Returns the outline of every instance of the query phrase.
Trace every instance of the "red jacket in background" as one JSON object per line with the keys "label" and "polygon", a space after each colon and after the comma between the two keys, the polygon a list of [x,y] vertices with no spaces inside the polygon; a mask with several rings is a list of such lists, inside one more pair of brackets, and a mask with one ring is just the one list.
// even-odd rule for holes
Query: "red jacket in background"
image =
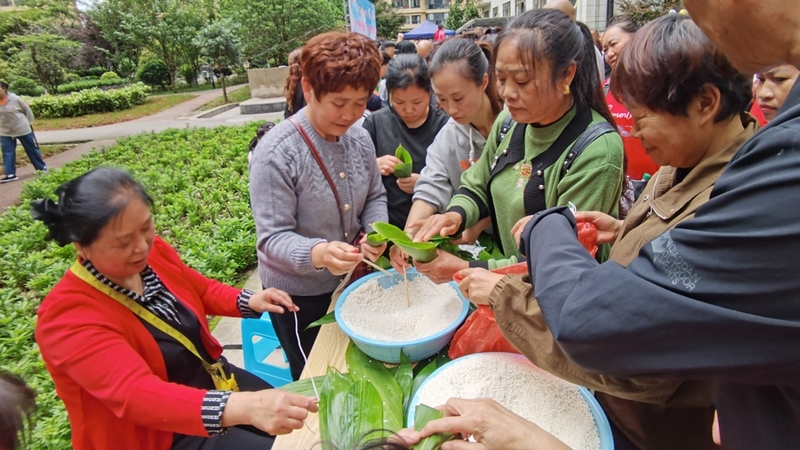
{"label": "red jacket in background", "polygon": [[[207,391],[169,382],[162,354],[153,336],[133,313],[120,303],[97,290],[68,271],[43,301],[37,312],[36,339],[47,368],[55,383],[57,393],[66,405],[72,431],[72,446],[78,450],[135,449],[167,450],[171,447],[174,433],[207,436],[201,417],[201,403]],[[223,347],[210,335],[205,315],[240,316],[236,303],[240,290],[207,278],[183,264],[175,250],[157,237],[148,258],[148,264],[174,296],[198,317],[201,327],[201,338],[210,355],[218,359]]]}
{"label": "red jacket in background", "polygon": [[434,33],[434,39],[433,37],[434,42],[440,42],[445,40],[446,36],[444,29],[439,30],[438,28]]}
{"label": "red jacket in background", "polygon": [[[654,175],[660,167],[646,154],[639,138],[632,137],[632,130],[634,122],[631,114],[621,103],[617,101],[609,91],[606,95],[607,103],[610,111],[616,122],[618,131],[622,138],[627,159],[627,168],[626,175],[635,180],[641,180],[645,173]],[[605,83],[607,86],[610,80],[607,79]]]}

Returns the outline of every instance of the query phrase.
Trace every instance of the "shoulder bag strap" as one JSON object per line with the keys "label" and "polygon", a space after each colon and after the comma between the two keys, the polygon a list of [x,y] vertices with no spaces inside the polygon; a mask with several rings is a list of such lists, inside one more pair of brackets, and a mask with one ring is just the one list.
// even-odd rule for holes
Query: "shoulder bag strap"
{"label": "shoulder bag strap", "polygon": [[610,123],[603,121],[592,125],[584,131],[577,140],[568,154],[561,169],[561,175],[562,177],[568,173],[576,158],[592,143],[601,136],[605,134],[618,131]]}
{"label": "shoulder bag strap", "polygon": [[532,215],[547,208],[545,190],[544,171],[559,159],[568,146],[576,140],[592,121],[591,109],[584,107],[579,107],[575,115],[558,137],[548,149],[531,160],[531,174],[524,191],[524,206],[526,215]]}
{"label": "shoulder bag strap", "polygon": [[341,222],[342,229],[346,242],[349,237],[347,230],[346,223],[343,211],[343,205],[335,184],[325,164],[311,140],[306,132],[294,116],[293,116],[288,119],[298,131],[309,148],[311,152],[332,190],[336,200]]}
{"label": "shoulder bag strap", "polygon": [[195,345],[184,335],[160,318],[127,296],[109,286],[105,285],[92,275],[80,262],[76,261],[70,269],[72,273],[95,289],[116,301],[124,306],[137,316],[157,329],[171,337],[181,344],[201,361],[206,370],[212,377],[216,389],[238,391],[238,387],[233,374],[226,378],[222,365],[219,361],[212,364],[206,361],[199,353]]}

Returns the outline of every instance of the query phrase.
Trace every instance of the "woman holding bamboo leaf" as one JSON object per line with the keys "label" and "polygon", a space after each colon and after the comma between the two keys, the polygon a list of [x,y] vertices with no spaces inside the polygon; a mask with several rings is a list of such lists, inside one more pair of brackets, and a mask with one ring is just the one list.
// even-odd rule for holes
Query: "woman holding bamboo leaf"
{"label": "woman holding bamboo leaf", "polygon": [[416,54],[408,54],[395,57],[388,65],[385,78],[389,99],[389,107],[379,110],[366,119],[363,126],[368,131],[376,150],[377,163],[387,195],[389,219],[390,223],[402,229],[406,224],[406,220],[411,209],[415,185],[425,164],[428,148],[448,120],[447,115],[442,111],[430,107],[431,89],[431,71],[426,62]]}
{"label": "woman holding bamboo leaf", "polygon": [[[417,269],[437,282],[450,281],[454,273],[469,266],[495,268],[515,263],[520,255],[510,230],[519,219],[550,207],[574,203],[578,208],[598,210],[616,217],[622,189],[624,151],[620,136],[616,132],[597,75],[593,42],[588,28],[555,10],[533,10],[518,16],[497,39],[495,65],[499,92],[510,112],[501,113],[494,125],[481,158],[463,174],[460,188],[450,202],[446,212],[409,225],[418,229],[414,241],[428,241],[436,235],[456,236],[485,217],[491,217],[496,243],[507,259],[468,263],[442,252],[430,265],[417,264]],[[516,123],[499,144],[494,143],[508,113]]]}
{"label": "woman holding bamboo leaf", "polygon": [[[502,103],[497,92],[492,61],[492,47],[487,43],[476,43],[467,39],[452,39],[444,43],[435,54],[431,66],[434,90],[440,105],[451,117],[440,131],[427,151],[426,163],[415,186],[413,204],[404,230],[412,236],[417,231],[407,225],[427,218],[436,213],[445,212],[452,196],[459,188],[462,173],[476,162],[482,154],[487,138],[498,115],[502,109]],[[471,245],[491,222],[487,219],[465,232],[459,242]],[[406,262],[400,248],[393,246],[390,252],[392,264],[398,271],[403,272]]]}
{"label": "woman holding bamboo leaf", "polygon": [[[354,33],[326,33],[315,37],[306,44],[301,55],[302,76],[301,85],[308,105],[270,131],[255,149],[250,172],[250,195],[256,227],[260,278],[263,285],[281,289],[289,293],[300,309],[297,316],[272,314],[271,318],[282,347],[288,357],[293,378],[299,378],[305,364],[303,354],[310,352],[320,328],[305,328],[326,314],[334,291],[345,275],[352,270],[365,258],[375,261],[385,249],[385,244],[370,245],[359,236],[375,222],[387,220],[386,196],[375,161],[375,150],[368,133],[354,124],[363,114],[374,87],[378,82],[381,59],[373,41]],[[297,328],[302,347],[298,346]]]}

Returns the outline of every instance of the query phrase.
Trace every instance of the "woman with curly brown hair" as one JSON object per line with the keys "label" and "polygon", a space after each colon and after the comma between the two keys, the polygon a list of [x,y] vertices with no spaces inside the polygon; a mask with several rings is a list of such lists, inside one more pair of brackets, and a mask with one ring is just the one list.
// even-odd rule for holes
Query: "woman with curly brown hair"
{"label": "woman with curly brown hair", "polygon": [[[388,221],[385,192],[375,160],[375,148],[366,129],[351,126],[362,117],[373,90],[378,83],[381,61],[379,51],[372,41],[358,34],[333,32],[317,36],[306,44],[300,57],[302,73],[301,87],[308,104],[287,120],[280,123],[264,137],[255,149],[250,171],[250,195],[256,227],[260,278],[263,285],[280,289],[290,294],[300,310],[297,315],[271,314],[276,333],[289,360],[293,377],[298,379],[305,364],[294,330],[302,330],[326,313],[333,293],[343,277],[366,257],[375,261],[386,246],[372,247],[358,238],[361,231],[367,231],[374,221]],[[303,351],[310,352],[319,328],[299,332]]]}

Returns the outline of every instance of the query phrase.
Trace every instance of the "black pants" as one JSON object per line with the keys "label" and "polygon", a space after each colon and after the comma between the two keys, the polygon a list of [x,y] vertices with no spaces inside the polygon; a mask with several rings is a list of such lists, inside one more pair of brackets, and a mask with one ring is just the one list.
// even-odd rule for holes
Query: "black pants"
{"label": "black pants", "polygon": [[[231,426],[225,434],[206,437],[175,434],[173,439],[172,450],[270,450],[274,442],[274,437],[252,426]],[[273,388],[272,386],[260,378],[244,370],[225,362],[225,370],[234,374],[240,391],[256,391]]]}
{"label": "black pants", "polygon": [[[332,292],[315,296],[292,296],[292,301],[301,309],[297,314],[297,328],[299,332],[302,348],[306,355],[310,352],[319,332],[319,326],[303,332],[308,325],[324,316],[327,312],[331,302]],[[295,331],[295,321],[294,314],[289,311],[282,314],[269,313],[277,336],[283,349],[286,354],[290,367],[293,379],[296,380],[300,378],[305,362],[298,346]]]}

